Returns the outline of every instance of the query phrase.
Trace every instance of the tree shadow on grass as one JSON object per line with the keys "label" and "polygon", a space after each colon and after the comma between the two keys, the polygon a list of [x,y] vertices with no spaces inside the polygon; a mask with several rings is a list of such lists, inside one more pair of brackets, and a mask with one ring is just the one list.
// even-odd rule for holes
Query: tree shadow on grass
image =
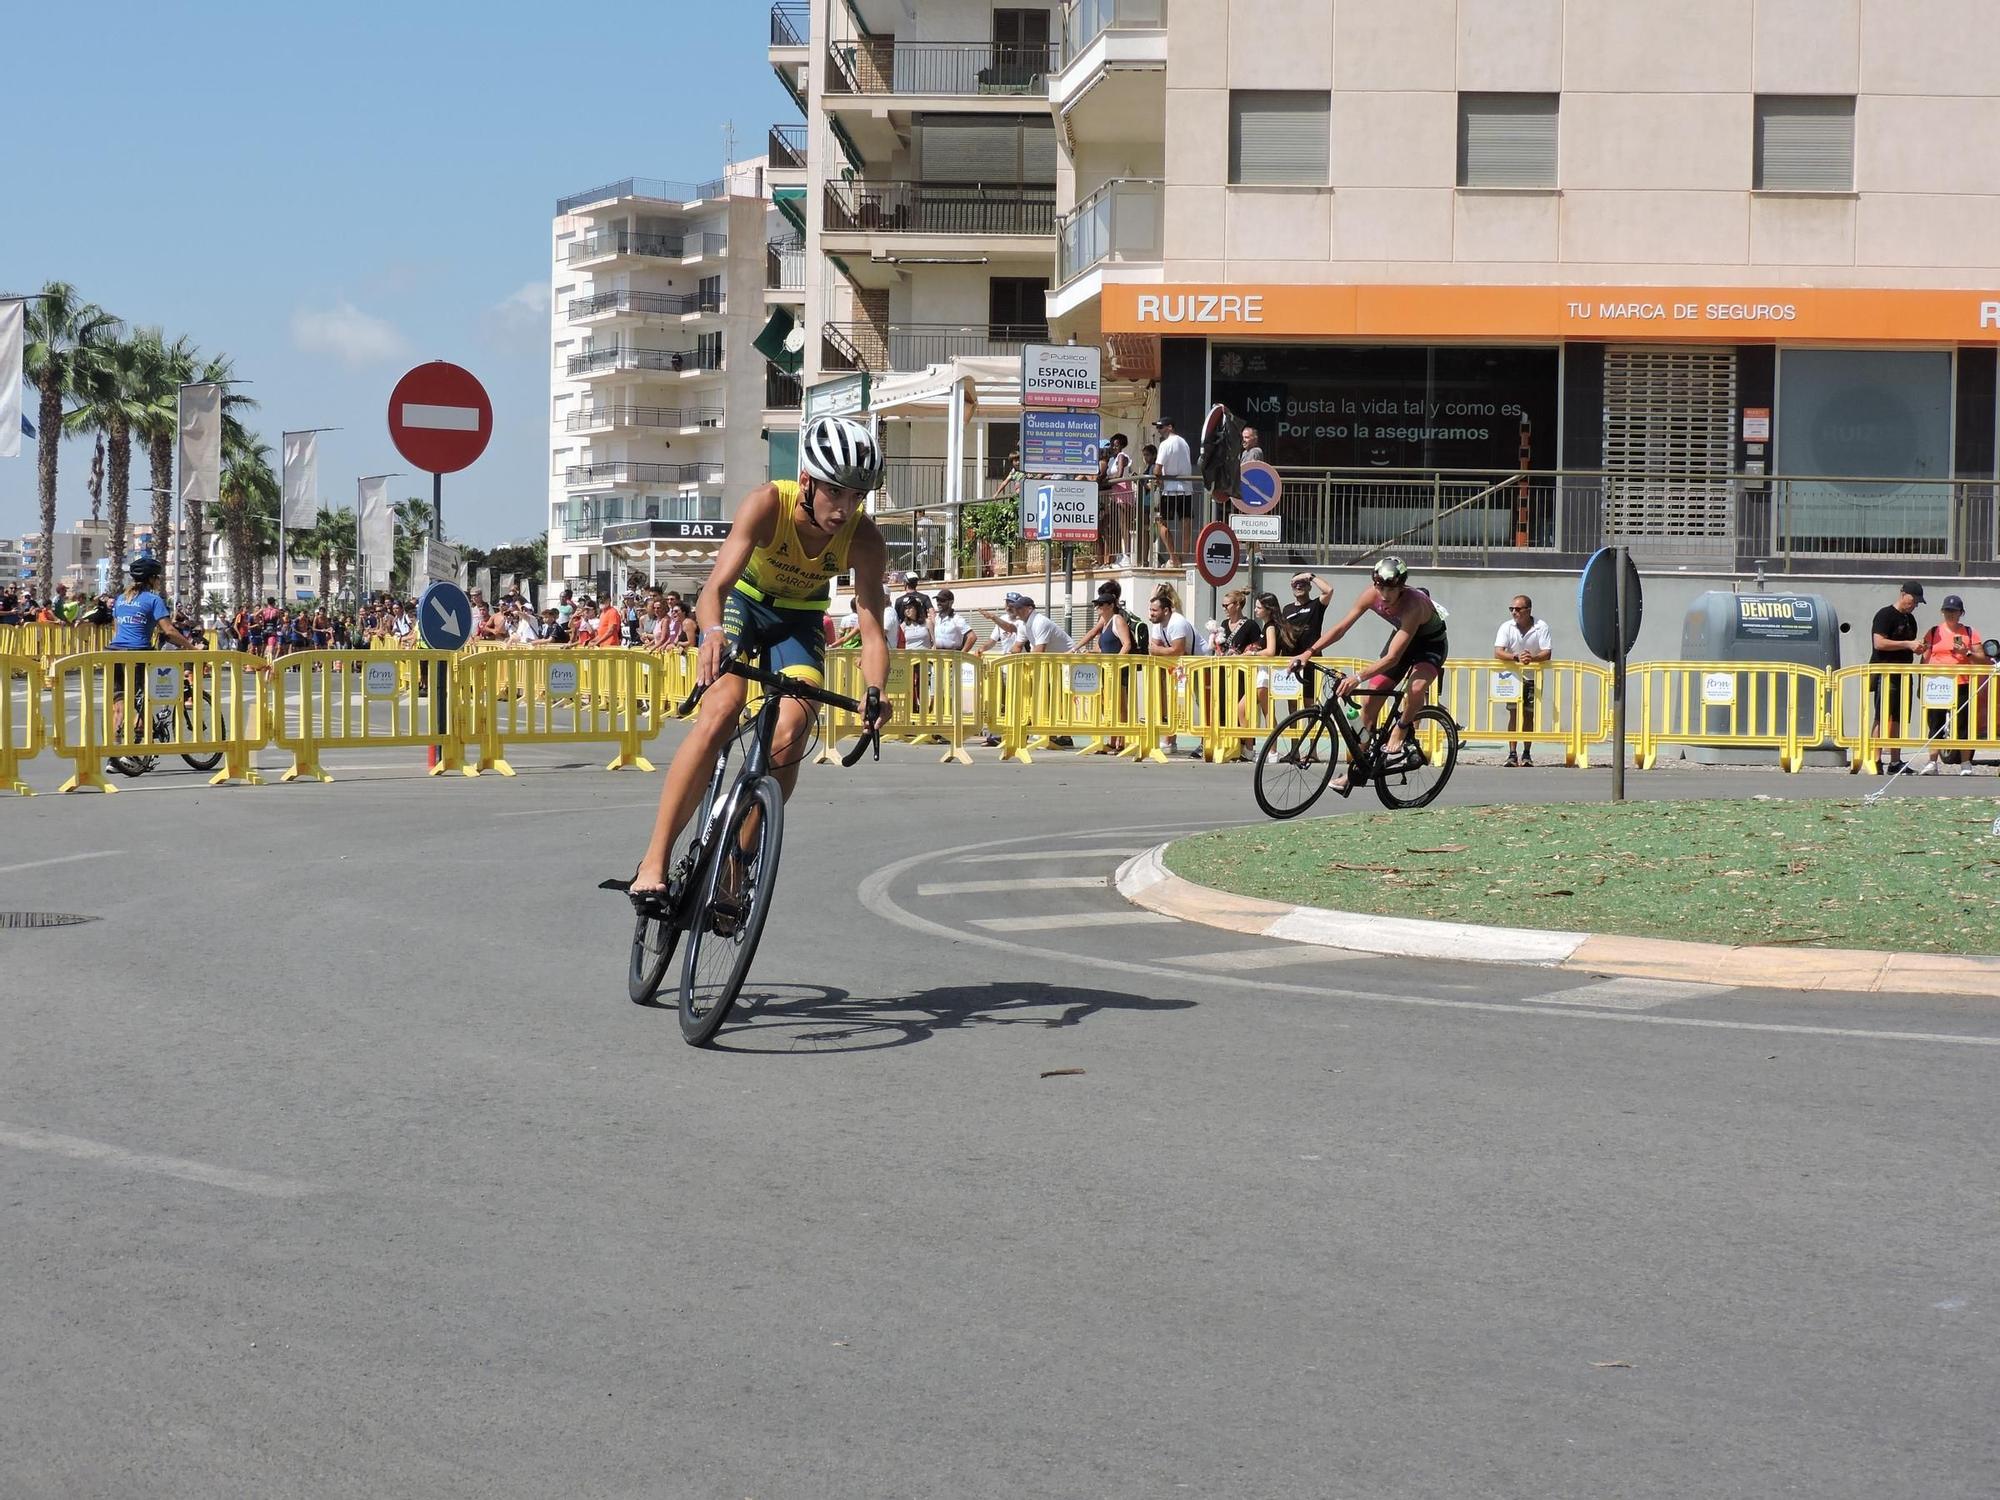
{"label": "tree shadow on grass", "polygon": [[777,1055],[881,1050],[927,1040],[939,1033],[988,1026],[1074,1027],[1102,1011],[1165,1012],[1191,1009],[1197,1002],[1033,982],[999,981],[984,984],[940,986],[905,995],[860,997],[833,986],[776,984],[757,985],[737,1001],[727,1026],[711,1046],[717,1051]]}

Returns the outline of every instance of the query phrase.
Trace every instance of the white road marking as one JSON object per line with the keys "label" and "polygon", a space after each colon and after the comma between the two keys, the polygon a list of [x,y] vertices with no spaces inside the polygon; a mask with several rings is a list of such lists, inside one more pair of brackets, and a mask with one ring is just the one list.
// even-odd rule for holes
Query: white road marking
{"label": "white road marking", "polygon": [[1012,892],[1019,891],[1109,889],[1109,876],[1045,876],[1004,879],[988,879],[922,884],[917,887],[917,894],[924,897]]}
{"label": "white road marking", "polygon": [[950,862],[959,864],[1028,863],[1049,860],[1065,860],[1127,857],[1146,852],[1140,847],[1101,847],[1079,850],[1047,850],[993,854],[959,856]]}
{"label": "white road marking", "polygon": [[478,432],[480,416],[478,408],[404,402],[402,409],[403,426],[422,429]]}
{"label": "white road marking", "polygon": [[1652,1009],[1658,1006],[1725,993],[1732,987],[1726,985],[1634,978],[1609,978],[1573,988],[1546,992],[1521,998],[1538,1003],[1601,1007],[1627,1011]]}
{"label": "white road marking", "polygon": [[1162,914],[1133,909],[1127,912],[1116,911],[1050,914],[1041,916],[973,919],[973,925],[995,931],[1021,931],[1150,924],[1173,922],[1174,918]]}
{"label": "white road marking", "polygon": [[37,868],[122,855],[126,851],[118,850],[106,850],[52,857],[24,862],[0,867],[0,876]]}
{"label": "white road marking", "polygon": [[265,1197],[296,1198],[314,1191],[310,1184],[184,1159],[130,1151],[118,1146],[37,1129],[0,1125],[0,1145],[102,1163],[110,1166],[156,1174]]}
{"label": "white road marking", "polygon": [[1315,962],[1331,964],[1352,961],[1353,955],[1314,945],[1288,945],[1284,946],[1227,950],[1162,958],[1162,962],[1185,967],[1223,972],[1241,969],[1261,969]]}
{"label": "white road marking", "polygon": [[593,804],[573,808],[565,807],[522,810],[495,814],[496,819],[522,818],[532,816],[591,813],[631,810],[650,810],[658,807],[656,802],[598,805]]}
{"label": "white road marking", "polygon": [[[1234,986],[1267,994],[1277,993],[1509,1015],[1539,1016],[1549,1020],[1595,1021],[1719,1031],[2000,1048],[2000,1036],[1879,1030],[1657,1015],[1605,1009],[1557,1008],[1519,1003],[1465,1000],[1295,984],[1272,978],[1247,979],[1218,972],[1204,977],[1209,984]],[[934,921],[903,908],[888,894],[893,881],[937,856],[925,852],[893,863],[865,878],[856,894],[866,909],[895,924],[942,939],[976,943],[1007,953],[1042,958],[1061,969],[1090,968],[1186,981],[1187,972],[1158,964],[1038,947]],[[1078,831],[1077,837],[1150,833],[1171,826],[1154,824]],[[963,846],[976,850],[1029,842],[1047,836],[1040,834]],[[1135,911],[1134,915],[1172,921],[1161,914]],[[983,927],[1000,918],[975,923]]]}

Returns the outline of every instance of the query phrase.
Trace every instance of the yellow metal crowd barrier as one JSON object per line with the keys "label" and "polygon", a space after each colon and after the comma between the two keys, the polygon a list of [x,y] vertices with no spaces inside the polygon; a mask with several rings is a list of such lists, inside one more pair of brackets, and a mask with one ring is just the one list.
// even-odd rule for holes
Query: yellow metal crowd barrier
{"label": "yellow metal crowd barrier", "polygon": [[1827,674],[1819,669],[1783,663],[1638,663],[1628,668],[1627,724],[1633,724],[1634,757],[1640,770],[1653,768],[1661,744],[1775,749],[1785,770],[1801,770],[1805,753],[1825,738]]}
{"label": "yellow metal crowd barrier", "polygon": [[1474,741],[1559,747],[1566,765],[1576,767],[1588,764],[1588,746],[1610,738],[1611,671],[1594,663],[1558,662],[1513,667],[1496,660],[1447,663],[1433,700],[1440,703],[1460,726],[1461,743]]}
{"label": "yellow metal crowd barrier", "polygon": [[116,790],[103,774],[111,757],[134,755],[220,756],[222,761],[210,784],[239,780],[257,785],[261,780],[250,758],[267,740],[266,696],[260,660],[242,654],[172,651],[92,651],[59,659],[49,667],[51,742],[55,755],[73,762],[75,770],[59,790]]}
{"label": "yellow metal crowd barrier", "polygon": [[447,672],[454,678],[471,670],[473,658],[459,660],[453,653],[420,651],[362,652],[330,650],[288,654],[271,664],[273,705],[271,742],[292,755],[293,764],[280,779],[288,782],[305,776],[325,783],[333,779],[319,759],[327,751],[434,745],[440,750],[432,775],[455,770],[476,776],[477,768],[465,765],[466,714],[458,703],[461,685],[453,680],[443,693],[429,690]]}
{"label": "yellow metal crowd barrier", "polygon": [[59,657],[103,649],[110,637],[110,626],[53,622],[27,622],[19,624],[0,626],[0,655],[31,657],[45,667]]}
{"label": "yellow metal crowd barrier", "polygon": [[[20,763],[38,753],[46,737],[43,703],[45,687],[44,673],[39,662],[22,654],[0,653],[0,786],[22,795],[33,795],[18,773]],[[21,695],[17,702],[17,681]]]}
{"label": "yellow metal crowd barrier", "polygon": [[1866,665],[1843,668],[1831,674],[1832,690],[1827,729],[1834,742],[1850,753],[1850,769],[1874,774],[1880,769],[1883,750],[1921,751],[1962,756],[1967,764],[1977,751],[2000,752],[2000,672],[1983,661],[1965,667]]}
{"label": "yellow metal crowd barrier", "polygon": [[657,734],[692,682],[692,653],[667,654],[610,648],[499,647],[463,657],[458,669],[467,743],[477,747],[477,770],[515,774],[505,757],[508,746],[616,741],[620,749],[606,769],[654,769],[641,752],[642,743]]}
{"label": "yellow metal crowd barrier", "polygon": [[989,729],[1000,738],[1001,759],[1030,764],[1035,753],[1060,738],[1083,742],[1072,747],[1085,753],[1102,751],[1137,760],[1166,760],[1163,728],[1157,706],[1174,702],[1183,683],[1177,683],[1173,666],[1158,659],[1122,655],[1013,653],[985,660],[985,715]]}
{"label": "yellow metal crowd barrier", "polygon": [[[883,737],[920,745],[943,745],[942,763],[972,763],[964,745],[967,738],[977,733],[981,718],[980,677],[977,660],[953,651],[893,651],[884,694],[894,710]],[[858,649],[828,652],[823,681],[829,691],[861,701],[866,693]],[[818,759],[823,763],[838,759],[837,744],[862,732],[861,715],[830,708],[822,710],[822,745]]]}

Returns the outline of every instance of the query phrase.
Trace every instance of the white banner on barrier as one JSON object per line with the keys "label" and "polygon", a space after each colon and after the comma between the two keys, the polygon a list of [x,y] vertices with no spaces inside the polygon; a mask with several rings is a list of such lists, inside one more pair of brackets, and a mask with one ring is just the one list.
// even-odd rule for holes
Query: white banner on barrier
{"label": "white banner on barrier", "polygon": [[1512,703],[1519,702],[1522,697],[1522,682],[1519,676],[1510,672],[1501,671],[1493,674],[1490,685],[1489,696],[1493,701]]}
{"label": "white banner on barrier", "polygon": [[397,662],[369,660],[364,665],[364,694],[370,697],[392,697],[397,694],[399,674]]}
{"label": "white banner on barrier", "polygon": [[1922,681],[1922,702],[1926,708],[1950,708],[1955,705],[1957,686],[1955,678],[1947,676],[1925,676]]}
{"label": "white banner on barrier", "polygon": [[1097,665],[1076,665],[1069,668],[1069,688],[1071,692],[1079,694],[1095,694],[1101,691],[1101,671]]}
{"label": "white banner on barrier", "polygon": [[559,663],[549,664],[547,680],[547,694],[553,698],[572,697],[579,691],[577,663]]}
{"label": "white banner on barrier", "polygon": [[1732,673],[1711,672],[1704,674],[1702,689],[1702,701],[1705,706],[1733,706],[1736,702],[1736,676]]}

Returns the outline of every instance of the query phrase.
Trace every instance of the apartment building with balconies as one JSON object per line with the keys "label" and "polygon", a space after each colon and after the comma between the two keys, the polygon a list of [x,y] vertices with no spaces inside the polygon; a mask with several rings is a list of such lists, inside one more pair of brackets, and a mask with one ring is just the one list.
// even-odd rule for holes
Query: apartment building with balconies
{"label": "apartment building with balconies", "polygon": [[[1010,360],[1047,334],[1045,300],[1053,277],[1059,161],[1047,90],[1062,56],[1062,8],[995,4],[988,0],[933,0],[916,7],[894,0],[773,7],[771,64],[805,105],[811,185],[804,202],[804,385],[867,371],[876,391],[962,357]],[[893,536],[914,509],[940,503],[948,494],[946,424],[939,411],[900,414],[892,410],[881,426],[889,470],[876,508]],[[1019,424],[981,420],[965,447],[960,494],[971,495],[1002,473]]]}
{"label": "apartment building with balconies", "polygon": [[1257,426],[1267,456],[1294,477],[1285,541],[1327,560],[1434,519],[1407,544],[1425,557],[1510,565],[1565,562],[1609,539],[1698,568],[1995,573],[1996,344],[2000,339],[2000,33],[1984,0],[1072,0],[1048,85],[1057,151],[1057,263],[1047,309],[1055,334],[1102,345],[1108,374],[1159,382],[1158,407],[1186,427],[1218,400]]}
{"label": "apartment building with balconies", "polygon": [[765,358],[753,345],[767,323],[767,260],[774,214],[761,159],[732,165],[723,177],[699,185],[633,178],[568,195],[558,201],[552,229],[549,565],[551,585],[587,588],[621,583],[630,559],[617,555],[631,522],[723,522],[736,501],[768,476],[763,417],[768,399]]}

